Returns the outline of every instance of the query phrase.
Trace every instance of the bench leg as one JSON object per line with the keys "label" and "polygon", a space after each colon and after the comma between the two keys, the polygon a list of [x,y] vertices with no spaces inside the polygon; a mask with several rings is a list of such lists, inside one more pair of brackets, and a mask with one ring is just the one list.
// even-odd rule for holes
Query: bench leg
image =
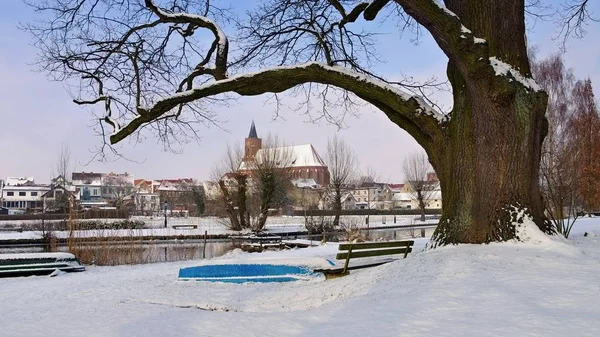
{"label": "bench leg", "polygon": [[353,246],[351,244],[348,250],[347,257],[344,266],[342,274],[342,276],[347,274],[347,270],[349,263],[350,258]]}

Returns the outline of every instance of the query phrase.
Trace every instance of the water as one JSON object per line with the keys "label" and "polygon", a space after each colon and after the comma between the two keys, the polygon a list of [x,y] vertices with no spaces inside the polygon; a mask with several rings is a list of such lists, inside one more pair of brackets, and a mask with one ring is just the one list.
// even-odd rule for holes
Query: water
{"label": "water", "polygon": [[[79,244],[71,250],[84,264],[108,265],[140,264],[198,259],[202,259],[204,250],[205,259],[223,255],[233,249],[233,245],[228,241],[217,241],[207,242],[205,251],[203,248],[203,242],[185,241],[178,243],[132,243],[116,244],[112,243],[96,244]],[[44,252],[43,247],[36,247],[12,248],[0,248],[0,254],[5,253],[21,253]],[[58,246],[55,251],[64,252],[69,252],[68,246]]]}
{"label": "water", "polygon": [[[84,264],[107,265],[141,264],[199,259],[203,258],[203,242],[199,240],[183,240],[176,243],[171,242],[145,243],[128,242],[124,243],[107,242],[101,243],[78,243],[71,252],[75,254]],[[371,240],[403,240],[422,237],[422,229],[426,238],[431,236],[436,227],[394,229],[361,230],[363,235],[368,235]],[[204,253],[206,258],[218,257],[232,250],[233,246],[231,242],[227,241],[208,241]],[[0,248],[0,253],[21,253],[44,252],[44,248],[40,246],[30,246],[32,247]],[[69,248],[65,246],[56,246],[56,252],[69,252]],[[321,234],[311,236],[313,240],[321,241]],[[309,238],[306,236],[301,235],[294,237],[288,239],[299,238]],[[330,237],[329,241],[337,241],[338,237]]]}

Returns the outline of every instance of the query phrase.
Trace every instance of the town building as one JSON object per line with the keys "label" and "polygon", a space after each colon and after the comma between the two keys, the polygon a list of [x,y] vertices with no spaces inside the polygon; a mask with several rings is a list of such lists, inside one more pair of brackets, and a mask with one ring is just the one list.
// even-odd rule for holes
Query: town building
{"label": "town building", "polygon": [[135,191],[135,197],[134,197],[136,213],[142,215],[151,215],[161,211],[161,207],[160,199],[160,195],[158,192],[158,187],[160,186],[160,182],[156,181],[141,179],[137,179],[134,181]]}
{"label": "town building", "polygon": [[93,208],[120,207],[133,202],[134,186],[134,175],[126,173],[105,173],[83,172],[73,172],[71,184],[79,191],[79,202],[82,208]]}
{"label": "town building", "polygon": [[161,204],[161,209],[166,212],[171,214],[183,216],[196,216],[204,210],[198,210],[198,203],[199,199],[204,199],[204,187],[193,179],[189,178],[182,178],[178,179],[162,179],[157,189],[160,199]]}
{"label": "town building", "polygon": [[307,144],[274,148],[263,148],[262,139],[258,137],[254,121],[252,122],[249,134],[245,140],[244,155],[239,171],[251,174],[253,170],[253,162],[262,158],[268,158],[270,151],[280,151],[286,154],[286,158],[289,154],[289,163],[283,163],[281,169],[286,170],[291,180],[303,179],[312,180],[321,186],[328,186],[330,181],[330,176],[328,168],[324,161],[311,144]]}
{"label": "town building", "polygon": [[35,181],[33,177],[7,177],[6,181],[2,185],[1,199],[2,201],[1,207],[8,209],[8,213],[28,213],[43,212],[43,202],[42,195],[49,191],[51,189],[50,185],[43,185],[35,184]]}

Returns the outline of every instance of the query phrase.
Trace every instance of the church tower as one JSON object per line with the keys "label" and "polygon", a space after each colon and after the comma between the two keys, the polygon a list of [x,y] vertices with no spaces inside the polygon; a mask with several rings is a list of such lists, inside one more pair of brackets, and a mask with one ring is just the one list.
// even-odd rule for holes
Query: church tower
{"label": "church tower", "polygon": [[254,121],[252,121],[250,131],[248,136],[245,140],[245,144],[244,161],[253,160],[255,156],[258,151],[262,146],[262,139],[258,138],[256,130]]}

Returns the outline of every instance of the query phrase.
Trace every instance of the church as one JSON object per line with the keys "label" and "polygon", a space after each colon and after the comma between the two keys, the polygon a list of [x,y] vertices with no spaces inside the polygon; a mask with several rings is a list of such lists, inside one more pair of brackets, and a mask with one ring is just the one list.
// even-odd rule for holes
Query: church
{"label": "church", "polygon": [[[288,171],[291,180],[314,180],[318,185],[327,186],[330,181],[330,174],[327,166],[323,160],[311,144],[304,144],[287,147],[286,151],[290,151],[291,159],[291,163],[283,168]],[[262,147],[262,139],[258,137],[254,121],[251,125],[250,131],[248,136],[245,140],[244,155],[240,170],[243,171],[250,167],[249,163],[257,157],[261,158],[261,152],[266,151]]]}

